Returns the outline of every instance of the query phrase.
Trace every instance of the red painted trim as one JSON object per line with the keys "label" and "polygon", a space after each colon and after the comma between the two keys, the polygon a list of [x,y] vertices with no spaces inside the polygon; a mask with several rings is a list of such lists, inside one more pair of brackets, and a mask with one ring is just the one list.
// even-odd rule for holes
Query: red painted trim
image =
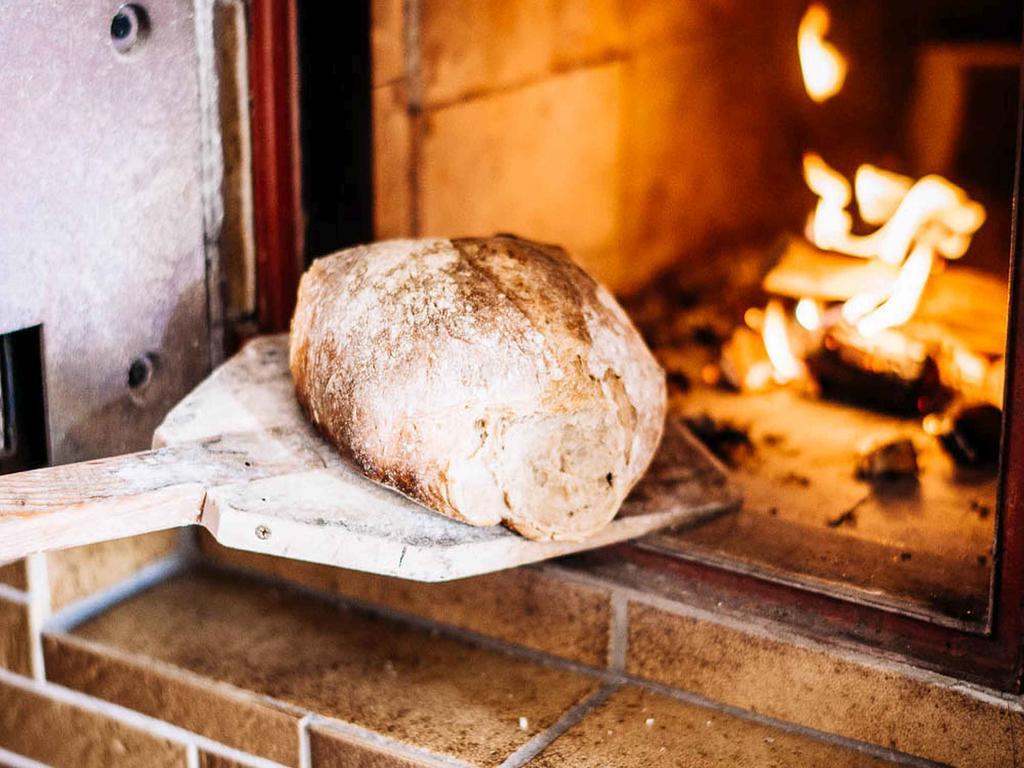
{"label": "red painted trim", "polygon": [[257,311],[260,331],[273,332],[287,329],[294,306],[299,276],[302,271],[302,223],[298,105],[298,66],[295,3],[291,0],[252,0],[250,6],[249,62],[251,97],[254,216],[257,263]]}

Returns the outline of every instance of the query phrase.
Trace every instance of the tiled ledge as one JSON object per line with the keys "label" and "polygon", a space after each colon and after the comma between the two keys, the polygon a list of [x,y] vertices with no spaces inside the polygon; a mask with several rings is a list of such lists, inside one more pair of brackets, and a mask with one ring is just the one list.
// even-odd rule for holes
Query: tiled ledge
{"label": "tiled ledge", "polygon": [[[504,642],[476,642],[464,633],[433,630],[236,574],[201,569],[177,575],[115,605],[70,630],[45,633],[46,677],[53,683],[120,705],[278,764],[310,766],[601,766],[673,764],[684,755],[687,765],[880,765],[888,761],[884,753],[719,707],[710,709],[683,696],[531,651],[515,649]],[[210,768],[228,764],[209,757]]]}
{"label": "tiled ledge", "polygon": [[711,605],[678,589],[658,589],[654,581],[639,577],[631,566],[596,569],[578,565],[544,565],[445,584],[419,584],[228,550],[207,539],[200,544],[205,556],[226,566],[266,574],[408,618],[426,619],[480,636],[522,646],[592,668],[668,686],[747,711],[940,762],[968,766],[1013,766],[1017,755],[1024,755],[1024,710],[1020,698],[989,691],[919,669],[812,642],[770,622],[753,623],[729,614],[729,606]]}

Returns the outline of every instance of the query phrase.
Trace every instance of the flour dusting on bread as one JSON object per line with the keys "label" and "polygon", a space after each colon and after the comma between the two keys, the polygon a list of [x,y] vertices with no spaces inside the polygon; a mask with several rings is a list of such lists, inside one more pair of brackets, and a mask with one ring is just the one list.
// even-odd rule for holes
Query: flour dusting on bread
{"label": "flour dusting on bread", "polygon": [[353,248],[317,260],[302,279],[290,340],[290,363],[300,404],[326,437],[357,462],[369,477],[393,487],[441,513],[477,526],[505,523],[528,538],[576,540],[585,537],[609,522],[652,458],[661,436],[666,408],[665,376],[614,297],[573,263],[562,249],[511,237],[387,241]]}

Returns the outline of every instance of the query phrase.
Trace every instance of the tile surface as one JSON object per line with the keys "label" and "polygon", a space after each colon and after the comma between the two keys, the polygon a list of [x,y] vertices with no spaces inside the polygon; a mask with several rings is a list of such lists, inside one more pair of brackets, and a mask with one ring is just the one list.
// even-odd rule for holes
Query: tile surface
{"label": "tile surface", "polygon": [[0,682],[0,747],[57,768],[90,768],[94,766],[106,768],[186,768],[186,751],[183,745],[141,732],[99,714],[49,699],[32,692]]}
{"label": "tile surface", "polygon": [[1019,704],[936,679],[930,683],[877,663],[858,663],[818,647],[787,642],[686,615],[677,615],[649,605],[630,603],[627,672],[702,695],[710,699],[838,735],[961,766],[1011,766],[1024,751],[1024,713]]}
{"label": "tile surface", "polygon": [[537,768],[572,766],[576,768],[631,768],[635,766],[672,766],[682,768],[728,768],[744,766],[763,768],[808,768],[827,765],[831,768],[861,768],[890,764],[856,751],[820,742],[805,736],[789,733],[630,686],[618,691],[575,726],[571,728],[528,765]]}
{"label": "tile surface", "polygon": [[31,674],[31,660],[29,610],[27,604],[0,597],[0,667],[27,676]]}
{"label": "tile surface", "polygon": [[404,21],[404,0],[371,0],[371,51],[373,87],[377,87],[391,83],[405,76]]}
{"label": "tile surface", "polygon": [[[591,679],[371,616],[297,594],[223,575],[200,573],[176,577],[117,606],[76,629],[74,635],[174,665],[204,677],[336,719],[347,721],[406,743],[483,765],[495,765],[596,687]],[[528,729],[519,728],[519,717],[528,718]]]}
{"label": "tile surface", "polygon": [[249,768],[253,763],[241,762],[202,750],[199,750],[199,768]]}
{"label": "tile surface", "polygon": [[48,679],[61,685],[81,691],[174,724],[240,750],[265,757],[286,765],[299,765],[299,722],[301,714],[262,700],[251,692],[238,691],[186,673],[170,665],[154,664],[151,658],[124,653],[104,645],[86,641],[74,636],[49,635],[44,638],[45,667]]}
{"label": "tile surface", "polygon": [[610,626],[610,596],[607,590],[574,582],[545,567],[517,569],[443,583],[421,583],[256,554],[222,547],[205,533],[201,535],[202,552],[221,563],[274,575],[302,585],[394,609],[597,667],[605,667]]}
{"label": "tile surface", "polygon": [[21,590],[27,590],[27,574],[24,560],[18,560],[0,565],[0,584],[5,584]]}
{"label": "tile surface", "polygon": [[172,554],[177,546],[178,530],[167,530],[140,536],[51,552],[46,555],[52,608],[56,610],[126,579],[145,566]]}
{"label": "tile surface", "polygon": [[313,727],[310,731],[310,744],[311,768],[431,768],[438,765],[436,761],[421,760],[404,755],[380,745],[372,745],[326,728]]}

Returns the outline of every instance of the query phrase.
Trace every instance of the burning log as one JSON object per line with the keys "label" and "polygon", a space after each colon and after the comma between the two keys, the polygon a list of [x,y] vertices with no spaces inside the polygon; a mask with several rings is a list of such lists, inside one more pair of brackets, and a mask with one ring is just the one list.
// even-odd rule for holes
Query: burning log
{"label": "burning log", "polygon": [[908,415],[933,412],[940,409],[948,402],[950,394],[942,384],[936,362],[923,345],[908,339],[897,332],[889,331],[869,339],[844,326],[838,326],[825,334],[821,346],[805,358],[807,368],[817,381],[824,397],[886,412]]}

